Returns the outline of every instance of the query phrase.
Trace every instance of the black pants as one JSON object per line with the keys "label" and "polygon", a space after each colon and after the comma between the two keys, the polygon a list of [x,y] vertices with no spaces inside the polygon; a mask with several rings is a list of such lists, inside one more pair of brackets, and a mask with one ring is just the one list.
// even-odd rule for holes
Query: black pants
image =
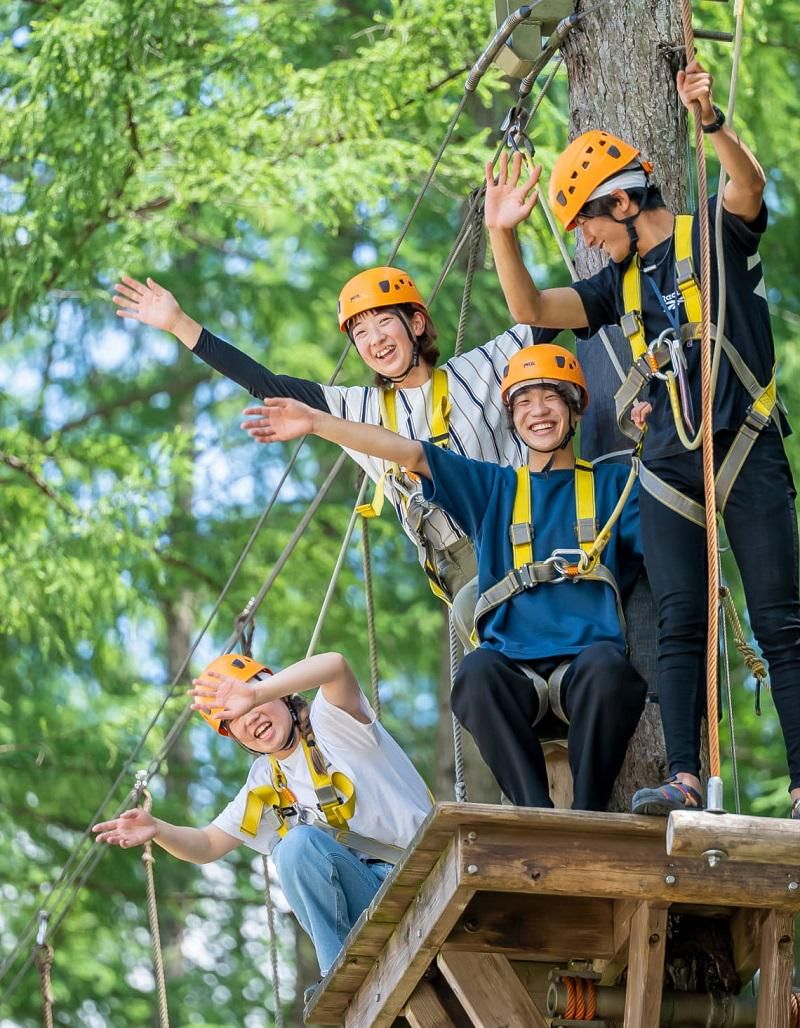
{"label": "black pants", "polygon": [[[778,431],[770,427],[759,436],[733,487],[724,514],[726,532],[742,578],[751,627],[769,667],[772,693],[785,739],[792,788],[800,786],[800,600],[798,596],[798,542],[793,479]],[[669,509],[642,490],[640,496],[641,524],[646,567],[658,612],[658,689],[670,771],[699,774],[700,722],[706,703],[705,670],[707,619],[707,563],[705,531]],[[647,464],[660,478],[702,504],[703,498],[701,453],[688,453]],[[720,432],[714,437],[717,467],[732,441],[733,432]]]}
{"label": "black pants", "polygon": [[[539,703],[533,685],[520,666],[493,649],[479,648],[465,656],[453,686],[452,709],[463,725],[474,737],[482,756],[496,778],[504,794],[517,806],[553,807],[548,790],[546,767],[538,730],[531,727],[539,712]],[[567,736],[569,761],[574,781],[573,809],[604,810],[644,705],[646,684],[623,654],[611,643],[601,643],[587,648],[574,658],[562,682],[561,699],[570,722]],[[531,662],[532,668],[546,677],[562,660]]]}

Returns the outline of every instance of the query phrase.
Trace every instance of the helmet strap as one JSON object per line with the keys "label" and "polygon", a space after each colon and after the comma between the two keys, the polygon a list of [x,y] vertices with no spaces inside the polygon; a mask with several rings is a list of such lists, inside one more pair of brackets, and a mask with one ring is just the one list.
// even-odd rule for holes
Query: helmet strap
{"label": "helmet strap", "polygon": [[[384,375],[380,372],[382,378],[393,384],[398,384],[403,382],[413,370],[419,366],[420,344],[420,337],[415,335],[413,332],[410,321],[403,311],[396,307],[394,309],[395,315],[400,319],[404,326],[412,346],[412,353],[410,361],[406,368],[400,375],[392,377]],[[347,326],[347,334],[351,343],[355,346],[351,330],[352,320]]]}

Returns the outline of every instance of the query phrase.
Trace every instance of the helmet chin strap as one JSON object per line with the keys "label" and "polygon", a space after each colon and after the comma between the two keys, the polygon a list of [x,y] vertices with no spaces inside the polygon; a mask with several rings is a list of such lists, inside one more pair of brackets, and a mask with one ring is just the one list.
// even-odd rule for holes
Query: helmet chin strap
{"label": "helmet chin strap", "polygon": [[643,212],[641,209],[633,215],[626,218],[618,219],[611,216],[613,220],[625,226],[629,239],[629,247],[628,256],[636,252],[639,240],[638,233],[635,226],[635,222]]}
{"label": "helmet chin strap", "polygon": [[558,452],[565,449],[569,444],[575,435],[576,428],[573,422],[573,416],[571,408],[569,414],[569,427],[562,441],[556,446],[549,449],[540,449],[534,446],[529,446],[528,448],[539,454],[552,454],[551,459],[542,471],[549,471]]}
{"label": "helmet chin strap", "polygon": [[289,709],[292,721],[288,736],[282,745],[272,751],[261,751],[255,750],[245,744],[234,734],[228,729],[229,734],[240,747],[252,755],[257,756],[265,755],[269,756],[275,753],[281,752],[293,746],[297,736],[299,728],[298,717],[294,706],[289,697],[284,697],[284,701]]}

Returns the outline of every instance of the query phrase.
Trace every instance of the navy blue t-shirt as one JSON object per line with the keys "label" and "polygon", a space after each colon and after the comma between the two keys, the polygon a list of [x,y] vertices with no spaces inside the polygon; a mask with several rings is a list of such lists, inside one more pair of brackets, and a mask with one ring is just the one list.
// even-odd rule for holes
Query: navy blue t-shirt
{"label": "navy blue t-shirt", "polygon": [[[482,646],[500,651],[509,658],[522,661],[574,655],[593,644],[608,641],[624,651],[625,646],[612,588],[601,582],[566,582],[545,583],[521,593],[481,619],[479,631]],[[516,488],[515,469],[464,457],[423,442],[432,478],[423,480],[424,496],[446,510],[475,544],[480,594],[496,583],[514,566],[509,534]],[[577,549],[574,471],[552,470],[545,473],[531,473],[535,560],[547,559],[554,549]],[[635,486],[601,559],[615,576],[624,596],[630,590],[642,567],[639,527],[638,492]],[[626,483],[628,468],[617,464],[601,464],[595,467],[595,490],[598,527],[605,525]]]}
{"label": "navy blue t-shirt", "polygon": [[[723,209],[722,227],[727,290],[725,333],[762,386],[766,386],[771,377],[775,356],[764,278],[758,246],[769,216],[763,203],[760,212],[751,223]],[[673,312],[677,308],[681,325],[687,321],[683,298],[677,286],[674,241],[671,236],[641,258],[642,268],[652,267],[652,271],[643,273],[641,287],[645,338],[651,343],[670,323],[646,277],[653,281],[668,308]],[[573,285],[581,297],[589,324],[589,328],[575,331],[581,338],[588,338],[605,325],[618,322],[623,314],[622,281],[631,257],[621,263],[611,262],[598,273]],[[652,403],[643,453],[650,460],[686,452],[677,437],[665,383],[655,379],[642,397]],[[721,359],[714,404],[714,430],[739,430],[752,399],[739,381],[724,354]],[[684,347],[693,402],[695,431],[700,425],[701,409],[700,342],[695,340]],[[718,300],[718,281],[714,225],[717,197],[710,197],[708,208],[711,243],[711,303],[712,321],[716,319]],[[699,219],[695,216],[692,231],[694,266],[699,281],[700,263]],[[784,422],[784,435],[790,429]]]}

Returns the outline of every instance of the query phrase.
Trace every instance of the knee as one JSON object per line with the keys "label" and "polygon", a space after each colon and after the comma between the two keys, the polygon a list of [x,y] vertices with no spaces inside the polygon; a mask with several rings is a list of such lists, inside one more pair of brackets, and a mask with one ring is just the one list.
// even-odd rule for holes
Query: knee
{"label": "knee", "polygon": [[325,858],[324,848],[320,844],[325,839],[320,831],[309,825],[295,825],[276,845],[271,854],[282,883],[301,874],[305,876],[320,864]]}
{"label": "knee", "polygon": [[681,592],[664,597],[659,604],[658,613],[659,634],[662,642],[666,640],[678,642],[682,645],[699,642],[702,646],[705,641],[707,618],[707,610],[704,602],[705,596],[699,592],[695,594]]}
{"label": "knee", "polygon": [[575,672],[580,668],[584,673],[574,675],[573,683],[568,683],[568,697],[572,694],[572,704],[580,693],[582,702],[591,698],[591,702],[629,710],[635,708],[639,711],[644,707],[647,688],[645,680],[634,668],[624,653],[614,643],[604,642],[595,645],[576,658]]}

